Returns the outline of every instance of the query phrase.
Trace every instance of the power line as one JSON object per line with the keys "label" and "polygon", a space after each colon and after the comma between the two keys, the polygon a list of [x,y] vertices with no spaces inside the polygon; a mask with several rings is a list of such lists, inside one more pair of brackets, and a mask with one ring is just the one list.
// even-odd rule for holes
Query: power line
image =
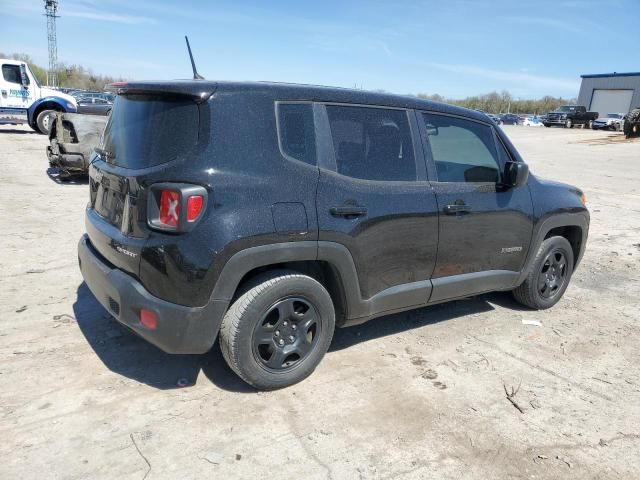
{"label": "power line", "polygon": [[58,0],[44,0],[45,11],[45,15],[47,18],[47,33],[49,57],[49,65],[47,75],[47,84],[50,86],[57,86],[58,82],[57,77],[57,68],[58,64],[57,57],[57,46],[56,23],[56,18],[60,18],[57,14],[58,4]]}

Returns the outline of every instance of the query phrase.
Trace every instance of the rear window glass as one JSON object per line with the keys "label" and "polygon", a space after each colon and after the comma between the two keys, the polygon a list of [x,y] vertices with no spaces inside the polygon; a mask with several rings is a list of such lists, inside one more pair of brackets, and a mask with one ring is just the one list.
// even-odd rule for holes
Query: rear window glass
{"label": "rear window glass", "polygon": [[192,100],[185,97],[171,97],[140,95],[117,96],[111,115],[104,132],[103,140],[98,150],[106,157],[106,161],[125,168],[137,169],[150,167],[171,161],[188,153],[198,142],[198,107]]}
{"label": "rear window glass", "polygon": [[283,153],[290,157],[312,165],[316,165],[316,147],[315,132],[312,105],[303,103],[280,103],[277,108],[278,116],[279,138],[281,148]]}
{"label": "rear window glass", "polygon": [[346,106],[326,105],[336,159],[338,173],[357,179],[385,181],[416,181],[416,167],[414,159],[412,139],[406,111],[392,109]]}

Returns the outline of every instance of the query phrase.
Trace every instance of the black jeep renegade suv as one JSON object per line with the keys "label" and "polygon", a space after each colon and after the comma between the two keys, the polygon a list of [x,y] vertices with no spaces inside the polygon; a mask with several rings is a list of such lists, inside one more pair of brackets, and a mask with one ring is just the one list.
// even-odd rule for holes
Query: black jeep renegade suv
{"label": "black jeep renegade suv", "polygon": [[483,113],[413,98],[324,87],[263,83],[193,81],[130,83],[122,85],[103,137],[90,166],[90,199],[86,212],[86,233],[79,242],[79,260],[84,279],[98,300],[117,320],[168,353],[199,353],[209,351],[218,335],[222,352],[231,368],[248,383],[260,389],[274,389],[298,382],[313,371],[329,347],[335,327],[357,324],[379,316],[494,290],[512,290],[517,300],[533,309],[551,308],[563,294],[584,251],[590,221],[583,194],[577,188],[529,176],[527,166],[504,133]]}

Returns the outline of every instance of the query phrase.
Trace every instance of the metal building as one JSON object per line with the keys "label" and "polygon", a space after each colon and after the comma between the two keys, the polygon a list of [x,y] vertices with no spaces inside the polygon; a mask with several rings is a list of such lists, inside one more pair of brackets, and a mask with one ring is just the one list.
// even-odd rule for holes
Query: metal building
{"label": "metal building", "polygon": [[633,108],[640,108],[640,72],[628,73],[614,73],[608,74],[590,74],[582,75],[582,81],[578,98],[578,105],[586,106],[587,110],[599,112],[600,117],[610,113],[627,113]]}

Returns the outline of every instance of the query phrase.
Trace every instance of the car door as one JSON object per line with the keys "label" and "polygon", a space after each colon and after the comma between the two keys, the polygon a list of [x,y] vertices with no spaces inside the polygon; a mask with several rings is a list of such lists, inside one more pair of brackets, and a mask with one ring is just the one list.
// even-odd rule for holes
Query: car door
{"label": "car door", "polygon": [[317,207],[320,246],[324,242],[335,242],[347,248],[354,262],[362,301],[371,303],[359,312],[350,312],[350,317],[392,311],[426,303],[431,289],[430,279],[435,263],[437,243],[437,207],[434,193],[428,182],[414,113],[403,109],[350,105],[329,104],[316,106],[320,133],[319,157],[320,173],[317,194]]}
{"label": "car door", "polygon": [[86,114],[87,114],[91,113],[92,103],[91,98],[83,96],[79,96],[81,97],[77,97],[77,113]]}
{"label": "car door", "polygon": [[433,275],[433,293],[430,301],[439,301],[487,291],[504,289],[513,287],[526,258],[531,239],[533,224],[532,202],[527,185],[516,188],[506,187],[501,183],[505,162],[511,160],[508,151],[496,135],[492,125],[467,118],[430,112],[420,112],[418,116],[424,142],[428,168],[435,179],[432,183],[436,195],[439,211],[439,232],[438,253]]}
{"label": "car door", "polygon": [[106,115],[107,113],[111,108],[111,104],[105,99],[99,97],[95,97],[94,100],[94,114],[99,115]]}

